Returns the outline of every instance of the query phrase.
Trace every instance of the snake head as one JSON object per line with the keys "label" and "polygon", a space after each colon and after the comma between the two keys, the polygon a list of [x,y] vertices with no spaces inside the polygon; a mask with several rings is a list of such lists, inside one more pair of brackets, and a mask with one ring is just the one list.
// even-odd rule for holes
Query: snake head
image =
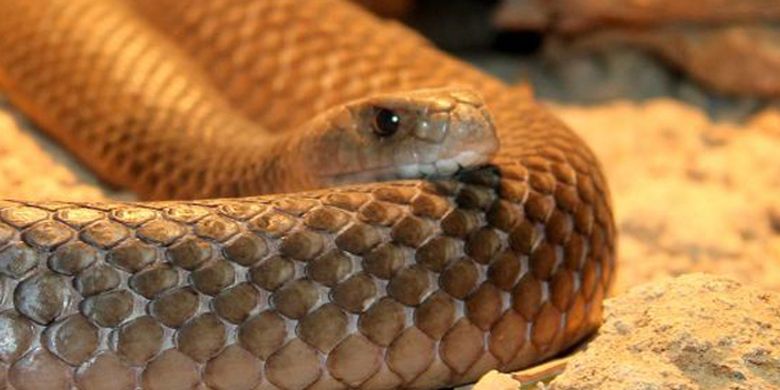
{"label": "snake head", "polygon": [[302,147],[310,172],[315,172],[322,186],[385,180],[451,176],[463,168],[470,168],[486,163],[498,149],[499,143],[492,119],[482,98],[472,90],[448,88],[444,89],[427,89],[372,96],[346,103],[323,114],[310,131],[307,145]]}

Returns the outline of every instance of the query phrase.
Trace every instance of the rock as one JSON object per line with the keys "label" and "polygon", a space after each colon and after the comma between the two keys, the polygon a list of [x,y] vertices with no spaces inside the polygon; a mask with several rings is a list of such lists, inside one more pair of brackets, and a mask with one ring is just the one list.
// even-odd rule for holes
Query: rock
{"label": "rock", "polygon": [[599,28],[606,25],[639,26],[653,26],[690,23],[697,24],[709,24],[733,22],[762,21],[780,21],[780,2],[773,0],[704,0],[690,1],[668,0],[504,0],[496,11],[495,22],[500,28],[515,29],[550,29],[571,33]]}
{"label": "rock", "polygon": [[619,389],[767,389],[780,387],[780,294],[763,291],[725,278],[704,274],[688,274],[677,278],[671,278],[634,288],[626,294],[608,300],[605,309],[605,321],[598,334],[584,352],[573,357],[563,374],[552,381],[548,388],[558,390]]}
{"label": "rock", "polygon": [[554,16],[554,9],[553,2],[542,0],[505,0],[500,3],[495,12],[494,17],[494,24],[500,28],[514,30],[545,30],[553,24]]}
{"label": "rock", "polygon": [[569,49],[577,51],[597,51],[616,46],[625,46],[641,48],[658,56],[686,73],[706,86],[721,93],[748,96],[771,97],[780,97],[780,25],[760,24],[744,24],[721,27],[673,27],[654,29],[609,29],[588,34],[574,40]]}
{"label": "rock", "polygon": [[747,0],[741,1],[715,0],[684,1],[667,0],[505,0],[499,7],[493,21],[500,28],[515,30],[534,30],[547,32],[550,41],[565,41],[564,52],[603,51],[618,46],[641,48],[664,60],[712,90],[722,94],[756,97],[780,97],[780,3],[776,0]]}
{"label": "rock", "polygon": [[538,98],[582,104],[598,103],[616,99],[644,100],[673,94],[674,80],[665,67],[650,55],[634,48],[622,48],[590,52],[570,52],[566,49],[551,48],[548,51],[548,57],[543,66],[537,67],[531,76]]}
{"label": "rock", "polygon": [[726,122],[739,123],[751,118],[751,116],[761,109],[765,102],[761,99],[749,96],[728,96],[709,93],[706,88],[693,80],[687,79],[679,81],[672,95],[679,99],[700,109],[708,114],[713,120]]}

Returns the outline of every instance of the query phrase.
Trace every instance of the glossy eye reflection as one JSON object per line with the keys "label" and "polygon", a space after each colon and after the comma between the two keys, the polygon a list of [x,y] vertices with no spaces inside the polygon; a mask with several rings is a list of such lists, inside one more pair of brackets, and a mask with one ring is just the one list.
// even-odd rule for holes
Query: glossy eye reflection
{"label": "glossy eye reflection", "polygon": [[384,108],[376,108],[374,115],[374,130],[379,136],[386,137],[391,136],[397,132],[400,126],[401,118],[395,111]]}

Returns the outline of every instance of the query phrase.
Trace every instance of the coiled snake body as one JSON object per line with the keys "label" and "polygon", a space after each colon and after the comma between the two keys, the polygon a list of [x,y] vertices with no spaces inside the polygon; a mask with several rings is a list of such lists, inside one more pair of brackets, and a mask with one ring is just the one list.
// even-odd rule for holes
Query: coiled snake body
{"label": "coiled snake body", "polygon": [[[513,370],[531,365],[576,343],[599,325],[603,298],[614,272],[614,229],[606,185],[595,158],[582,141],[542,109],[494,79],[442,53],[402,26],[380,21],[349,4],[333,0],[127,0],[0,0],[0,84],[13,102],[109,182],[130,187],[149,199],[224,197],[220,199],[134,203],[3,202],[0,206],[0,336],[0,382],[13,389],[152,389],[211,388],[218,389],[433,388],[472,381],[491,368]],[[250,198],[232,198],[264,191],[263,182],[287,183],[309,151],[285,146],[285,154],[256,144],[252,132],[260,126],[281,133],[302,126],[323,111],[366,96],[453,85],[478,90],[492,111],[501,147],[488,168],[462,174],[451,180],[387,182]],[[290,186],[296,189],[327,185],[307,181]],[[258,154],[276,167],[257,166]],[[328,160],[315,163],[327,172]]]}

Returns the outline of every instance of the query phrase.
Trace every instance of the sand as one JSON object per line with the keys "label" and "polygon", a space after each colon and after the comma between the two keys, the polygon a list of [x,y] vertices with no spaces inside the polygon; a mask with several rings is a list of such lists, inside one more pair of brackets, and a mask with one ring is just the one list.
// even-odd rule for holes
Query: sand
{"label": "sand", "polygon": [[95,178],[91,175],[60,147],[37,131],[25,117],[15,109],[0,94],[0,199],[44,200],[91,201],[108,199],[109,192],[101,188]]}
{"label": "sand", "polygon": [[639,389],[652,390],[675,389],[679,390],[698,389],[765,390],[780,388],[780,328],[777,321],[780,316],[780,293],[768,292],[721,277],[702,274],[690,274],[675,278],[671,278],[638,287],[607,301],[605,309],[605,321],[595,341],[589,344],[586,352],[574,356],[568,364],[566,371],[547,387],[551,390]]}

